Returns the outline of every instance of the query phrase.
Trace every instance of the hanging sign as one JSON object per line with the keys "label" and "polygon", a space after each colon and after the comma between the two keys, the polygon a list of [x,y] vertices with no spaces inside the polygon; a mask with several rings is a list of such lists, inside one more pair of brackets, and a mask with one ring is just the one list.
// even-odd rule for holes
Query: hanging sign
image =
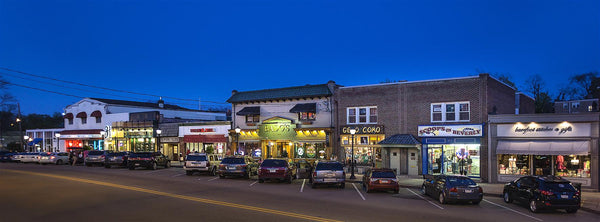
{"label": "hanging sign", "polygon": [[453,125],[431,126],[418,126],[418,136],[421,137],[483,137],[483,124],[474,124],[472,125]]}

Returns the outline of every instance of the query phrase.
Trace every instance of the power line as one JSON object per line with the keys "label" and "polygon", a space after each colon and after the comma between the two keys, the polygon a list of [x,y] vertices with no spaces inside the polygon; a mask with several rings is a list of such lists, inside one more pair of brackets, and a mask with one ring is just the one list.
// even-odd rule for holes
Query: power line
{"label": "power line", "polygon": [[[8,71],[36,77],[38,78],[42,78],[51,80],[61,82],[77,85],[94,88],[105,90],[113,91],[132,94],[141,95],[145,96],[160,97],[178,100],[189,101],[197,101],[199,100],[191,99],[185,99],[174,97],[164,96],[142,93],[133,92],[124,90],[114,89],[103,87],[90,85],[64,80],[57,79],[39,75],[29,73],[4,67],[0,67],[0,69]],[[228,103],[209,101],[203,101],[201,102],[220,104],[228,104]]]}

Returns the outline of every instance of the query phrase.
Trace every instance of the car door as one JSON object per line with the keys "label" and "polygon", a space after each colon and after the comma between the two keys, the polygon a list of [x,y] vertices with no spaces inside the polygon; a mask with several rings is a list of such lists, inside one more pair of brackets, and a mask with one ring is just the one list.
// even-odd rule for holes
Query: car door
{"label": "car door", "polygon": [[525,201],[525,202],[529,201],[530,194],[531,188],[532,190],[533,181],[531,177],[523,177],[517,181],[516,192],[517,199],[521,201]]}
{"label": "car door", "polygon": [[446,178],[444,177],[438,177],[435,182],[434,192],[431,192],[436,194],[436,196],[443,192],[445,187],[446,182]]}

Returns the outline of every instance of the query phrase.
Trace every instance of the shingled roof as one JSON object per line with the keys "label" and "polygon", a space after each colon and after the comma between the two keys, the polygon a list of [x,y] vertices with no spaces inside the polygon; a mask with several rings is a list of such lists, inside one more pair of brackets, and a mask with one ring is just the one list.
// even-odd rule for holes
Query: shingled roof
{"label": "shingled roof", "polygon": [[329,88],[327,84],[320,84],[318,85],[309,85],[292,87],[271,89],[259,90],[253,91],[237,92],[230,97],[227,102],[231,103],[235,103],[257,101],[262,101],[282,99],[291,99],[313,97],[326,96],[330,96],[333,94]]}
{"label": "shingled roof", "polygon": [[[135,106],[140,107],[159,108],[158,103],[145,102],[129,101],[121,100],[109,99],[93,98],[89,98],[98,101],[109,104],[118,105]],[[189,109],[175,105],[164,104],[164,108],[160,108],[163,109],[177,110],[192,111],[197,111],[199,110],[195,110]]]}
{"label": "shingled roof", "polygon": [[378,143],[378,144],[383,145],[417,145],[421,144],[413,135],[409,134],[397,134],[390,137],[388,137]]}

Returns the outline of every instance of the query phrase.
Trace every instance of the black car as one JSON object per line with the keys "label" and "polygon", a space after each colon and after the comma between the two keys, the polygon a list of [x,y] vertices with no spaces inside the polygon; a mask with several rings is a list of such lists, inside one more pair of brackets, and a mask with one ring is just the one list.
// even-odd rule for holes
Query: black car
{"label": "black car", "polygon": [[506,184],[503,191],[503,198],[506,203],[510,203],[514,200],[525,203],[528,203],[530,211],[535,213],[542,209],[565,209],[567,213],[576,213],[580,207],[581,199],[580,191],[573,186],[570,181],[557,176],[525,176]]}
{"label": "black car", "polygon": [[0,162],[13,162],[12,159],[12,157],[15,153],[10,152],[6,152],[2,151],[1,153],[0,151]]}
{"label": "black car", "polygon": [[459,175],[434,175],[436,176],[426,175],[421,190],[422,194],[437,198],[441,204],[445,204],[449,202],[470,202],[474,204],[479,204],[483,197],[483,189],[471,179],[465,176]]}
{"label": "black car", "polygon": [[166,156],[159,152],[136,152],[130,154],[127,161],[127,165],[130,170],[133,170],[138,167],[144,167],[148,169],[156,170],[158,166],[162,166],[165,168],[169,168],[171,164],[169,159]]}
{"label": "black car", "polygon": [[127,161],[129,156],[129,152],[114,152],[112,153],[107,153],[104,164],[105,168],[109,168],[113,166],[116,166],[127,167]]}

